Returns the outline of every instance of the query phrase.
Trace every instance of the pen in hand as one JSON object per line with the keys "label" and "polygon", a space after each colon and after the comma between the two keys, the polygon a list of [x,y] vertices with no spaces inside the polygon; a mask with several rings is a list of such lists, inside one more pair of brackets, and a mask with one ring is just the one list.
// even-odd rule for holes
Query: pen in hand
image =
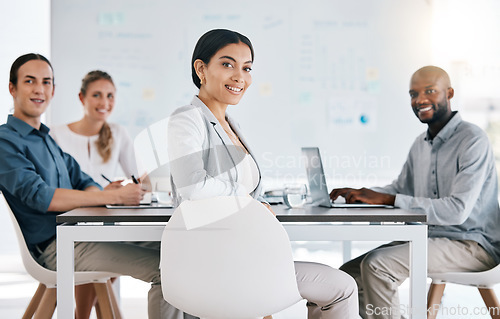
{"label": "pen in hand", "polygon": [[117,189],[121,187],[122,187],[121,182],[123,182],[123,180],[112,181],[103,174],[100,175],[106,180],[110,183],[108,185],[104,187],[104,190],[108,190]]}
{"label": "pen in hand", "polygon": [[134,175],[131,175],[132,180],[135,184],[139,184],[138,180],[136,179]]}
{"label": "pen in hand", "polygon": [[112,181],[104,175],[102,173],[101,175],[104,179],[110,183],[112,183]]}

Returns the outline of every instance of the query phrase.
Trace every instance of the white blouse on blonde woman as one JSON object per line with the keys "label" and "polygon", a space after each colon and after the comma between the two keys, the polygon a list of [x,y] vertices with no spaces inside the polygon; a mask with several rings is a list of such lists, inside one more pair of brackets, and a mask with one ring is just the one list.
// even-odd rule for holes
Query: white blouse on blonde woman
{"label": "white blouse on blonde woman", "polygon": [[102,174],[112,180],[122,177],[129,178],[132,174],[137,176],[137,168],[133,144],[133,142],[125,128],[115,123],[108,123],[112,132],[113,140],[110,159],[104,163],[102,158],[97,149],[96,142],[99,135],[87,136],[83,136],[72,131],[67,125],[57,126],[51,129],[50,134],[59,145],[63,151],[74,157],[79,164],[82,170],[93,178],[96,182],[105,187],[109,183],[100,175]]}

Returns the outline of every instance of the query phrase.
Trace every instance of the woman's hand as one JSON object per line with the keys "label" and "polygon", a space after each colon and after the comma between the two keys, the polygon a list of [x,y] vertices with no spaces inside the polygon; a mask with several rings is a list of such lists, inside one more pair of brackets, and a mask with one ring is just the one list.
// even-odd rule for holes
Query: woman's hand
{"label": "woman's hand", "polygon": [[145,173],[137,180],[142,184],[142,188],[146,191],[149,192],[156,191],[156,189],[153,189],[153,186],[150,178],[148,174],[146,173]]}
{"label": "woman's hand", "polygon": [[264,202],[261,202],[275,217],[276,215],[269,204]]}

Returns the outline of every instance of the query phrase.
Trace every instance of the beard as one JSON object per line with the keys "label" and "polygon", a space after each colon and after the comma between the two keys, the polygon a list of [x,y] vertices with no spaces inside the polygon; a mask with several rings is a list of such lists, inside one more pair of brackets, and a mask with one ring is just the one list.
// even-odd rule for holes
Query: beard
{"label": "beard", "polygon": [[432,108],[434,112],[431,118],[426,118],[422,119],[419,117],[418,110],[414,110],[414,112],[417,117],[422,122],[420,123],[430,124],[444,120],[447,116],[448,112],[448,101],[444,100],[446,101],[440,101],[442,102],[436,104],[432,104]]}

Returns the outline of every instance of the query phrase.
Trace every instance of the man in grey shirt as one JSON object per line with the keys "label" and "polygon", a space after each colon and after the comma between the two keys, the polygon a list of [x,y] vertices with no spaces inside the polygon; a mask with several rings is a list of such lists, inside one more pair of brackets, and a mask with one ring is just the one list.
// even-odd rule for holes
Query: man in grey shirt
{"label": "man in grey shirt", "polygon": [[[497,179],[494,156],[487,135],[478,127],[462,120],[459,113],[451,110],[450,101],[454,94],[448,74],[438,67],[426,66],[416,71],[411,78],[410,87],[411,104],[413,111],[420,121],[428,125],[427,131],[418,136],[411,148],[406,162],[398,178],[391,184],[384,187],[368,189],[341,188],[332,190],[329,197],[333,200],[342,195],[348,203],[358,202],[393,205],[405,209],[426,214],[428,219],[428,271],[432,273],[456,271],[482,271],[492,268],[500,262],[500,221]],[[409,275],[409,244],[405,242],[393,242],[377,248],[343,265],[340,269],[350,274],[356,279],[359,288],[360,314],[363,318],[399,318],[407,312],[399,305],[398,287]]]}

